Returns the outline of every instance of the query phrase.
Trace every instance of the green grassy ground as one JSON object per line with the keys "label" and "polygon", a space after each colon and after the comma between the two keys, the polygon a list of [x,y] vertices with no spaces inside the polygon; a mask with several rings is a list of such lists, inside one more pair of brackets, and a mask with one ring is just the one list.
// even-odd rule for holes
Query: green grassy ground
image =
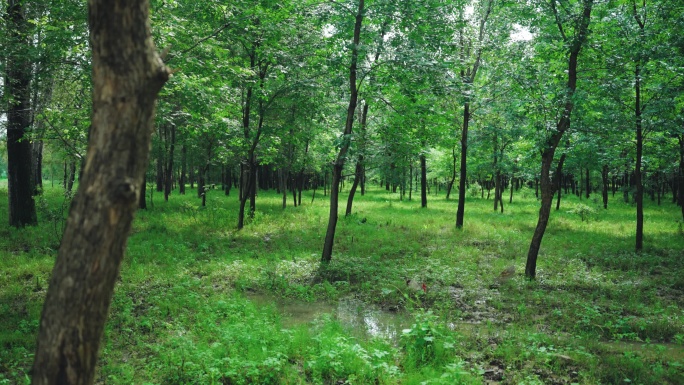
{"label": "green grassy ground", "polygon": [[[256,215],[241,232],[236,231],[238,199],[210,191],[205,209],[193,195],[174,195],[165,203],[157,193],[152,208],[137,215],[107,327],[98,382],[104,384],[507,384],[684,384],[684,235],[677,206],[646,202],[645,251],[633,254],[634,207],[614,198],[606,211],[595,201],[566,196],[560,211],[554,211],[540,254],[537,282],[529,282],[520,276],[539,208],[532,192],[522,189],[502,214],[493,211],[492,201],[468,197],[464,230],[454,229],[456,203],[431,194],[428,209],[421,209],[419,201],[399,201],[398,195],[372,189],[366,196],[357,195],[354,215],[339,220],[333,261],[327,266],[318,265],[327,221],[327,199],[318,190],[315,202],[305,193],[303,207],[282,209],[280,197],[273,192],[259,192]],[[48,189],[40,204],[40,227],[19,230],[0,227],[0,384],[24,384],[31,363],[40,312],[61,231],[64,202],[60,189]],[[333,301],[351,296],[412,318],[398,341],[360,337],[330,316],[286,328],[276,307],[253,304],[244,294],[253,292],[305,301]],[[503,283],[496,277],[511,264],[519,274]],[[574,210],[582,204],[596,210],[584,222]],[[407,279],[424,283],[428,292],[410,290]],[[6,204],[0,204],[0,218],[7,218]],[[7,200],[7,191],[0,186],[0,202]]]}

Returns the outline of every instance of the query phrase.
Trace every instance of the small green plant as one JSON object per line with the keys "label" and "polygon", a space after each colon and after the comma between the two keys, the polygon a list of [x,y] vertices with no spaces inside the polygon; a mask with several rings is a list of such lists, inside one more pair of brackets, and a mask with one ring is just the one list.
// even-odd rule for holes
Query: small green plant
{"label": "small green plant", "polygon": [[580,216],[582,222],[583,222],[594,216],[597,212],[595,209],[589,206],[583,204],[579,204],[573,209],[568,211],[568,213],[573,214]]}
{"label": "small green plant", "polygon": [[437,316],[431,311],[425,311],[419,310],[415,316],[415,320],[411,327],[402,331],[401,340],[401,345],[404,351],[406,361],[405,365],[410,366],[414,365],[418,367],[439,364],[452,355],[453,357],[454,341],[446,327],[439,324]]}

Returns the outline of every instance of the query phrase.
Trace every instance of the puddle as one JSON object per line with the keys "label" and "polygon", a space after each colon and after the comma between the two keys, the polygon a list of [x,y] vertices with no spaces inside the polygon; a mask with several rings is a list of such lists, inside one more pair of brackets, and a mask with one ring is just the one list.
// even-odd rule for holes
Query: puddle
{"label": "puddle", "polygon": [[[283,326],[292,327],[312,322],[326,315],[330,315],[343,326],[351,330],[354,335],[363,338],[381,338],[397,343],[401,335],[403,329],[409,328],[415,320],[410,314],[403,312],[391,312],[351,297],[340,299],[337,303],[317,302],[306,302],[288,299],[277,299],[270,295],[258,293],[244,293],[245,297],[259,306],[267,306],[274,305],[282,317]],[[627,341],[611,342],[600,341],[600,345],[617,353],[633,352],[645,357],[656,359],[660,357],[665,357],[671,360],[684,361],[684,347],[676,344],[632,342]],[[480,322],[467,322],[448,322],[447,327],[466,335],[477,334],[488,327]]]}
{"label": "puddle", "polygon": [[248,299],[258,305],[274,305],[282,317],[284,327],[290,327],[311,322],[325,315],[330,315],[343,326],[350,329],[360,337],[379,338],[398,341],[402,330],[410,326],[414,320],[408,314],[401,312],[390,312],[373,305],[368,304],[354,298],[343,298],[336,303],[314,302],[309,303],[300,301],[292,300],[275,299],[268,295],[255,293],[245,294]]}

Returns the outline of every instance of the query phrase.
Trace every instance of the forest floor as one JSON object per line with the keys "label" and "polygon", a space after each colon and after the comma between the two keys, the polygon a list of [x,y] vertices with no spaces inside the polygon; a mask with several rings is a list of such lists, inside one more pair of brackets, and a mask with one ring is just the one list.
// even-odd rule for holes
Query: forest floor
{"label": "forest floor", "polygon": [[[353,216],[339,218],[332,263],[322,267],[319,262],[327,220],[328,199],[320,189],[311,203],[311,191],[303,193],[303,206],[282,208],[281,197],[274,192],[259,192],[256,214],[241,231],[236,231],[238,199],[214,189],[208,193],[207,206],[201,208],[194,189],[186,196],[172,195],[168,203],[156,192],[153,205],[137,214],[106,330],[97,384],[672,384],[684,384],[684,233],[679,209],[667,199],[660,205],[647,200],[645,214],[645,250],[634,254],[635,208],[616,195],[604,211],[596,198],[579,200],[577,196],[565,196],[558,212],[554,210],[540,252],[537,281],[529,282],[522,274],[539,207],[532,190],[518,190],[503,213],[493,211],[493,201],[474,196],[467,198],[464,229],[455,229],[456,200],[445,200],[443,191],[429,196],[427,209],[421,209],[419,199],[399,201],[399,196],[373,187],[364,197],[357,193]],[[0,384],[27,384],[42,305],[68,205],[60,188],[48,188],[38,203],[40,226],[18,230],[0,226]],[[0,218],[7,218],[7,189],[0,186]],[[517,273],[505,281],[498,276],[512,265]]]}

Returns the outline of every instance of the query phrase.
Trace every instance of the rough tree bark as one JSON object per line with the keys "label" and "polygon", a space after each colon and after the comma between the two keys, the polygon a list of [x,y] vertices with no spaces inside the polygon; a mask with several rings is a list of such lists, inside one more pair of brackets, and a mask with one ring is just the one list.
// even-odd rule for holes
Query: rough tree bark
{"label": "rough tree bark", "polygon": [[[532,280],[536,277],[536,264],[541,244],[548,222],[554,194],[554,184],[551,179],[550,173],[556,149],[564,133],[570,128],[571,114],[574,106],[572,98],[576,89],[577,81],[577,65],[580,52],[586,40],[594,0],[583,0],[582,15],[577,19],[576,34],[570,39],[566,37],[560,18],[556,17],[560,34],[569,45],[568,68],[568,80],[564,108],[555,130],[548,139],[541,155],[542,160],[540,177],[541,197],[541,205],[538,218],[538,222],[533,235],[527,257],[525,275]],[[555,0],[551,3],[555,12]]]}
{"label": "rough tree bark", "polygon": [[5,96],[9,102],[7,108],[7,132],[9,224],[15,227],[20,227],[37,224],[37,218],[34,197],[34,188],[32,168],[32,148],[28,133],[31,123],[30,87],[31,69],[28,53],[29,46],[28,42],[29,24],[24,14],[23,1],[15,0],[8,0],[7,5],[7,12],[5,16],[8,27],[8,37],[11,43],[6,58]]}
{"label": "rough tree bark", "polygon": [[329,218],[321,261],[326,264],[331,260],[338,215],[338,204],[340,181],[350,143],[350,137],[353,129],[354,117],[358,100],[357,71],[361,29],[364,13],[365,0],[359,0],[358,9],[356,13],[351,55],[351,61],[349,69],[349,78],[350,98],[347,113],[345,127],[342,140],[338,154],[333,165],[332,180],[330,188],[330,205]]}
{"label": "rough tree bark", "polygon": [[171,74],[156,51],[151,37],[148,14],[149,4],[147,0],[89,0],[89,24],[92,53],[93,109],[86,163],[78,192],[73,201],[43,309],[33,370],[32,385],[84,385],[93,383],[100,343],[116,279],[119,271],[145,171],[148,163],[156,95]]}

